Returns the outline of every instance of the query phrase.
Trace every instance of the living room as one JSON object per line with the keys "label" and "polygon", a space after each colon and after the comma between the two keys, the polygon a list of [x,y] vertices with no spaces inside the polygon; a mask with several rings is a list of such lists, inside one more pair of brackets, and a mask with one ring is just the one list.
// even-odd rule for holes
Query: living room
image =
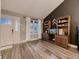
{"label": "living room", "polygon": [[1,0],[0,19],[0,58],[3,59],[79,59],[79,19],[79,1],[77,0],[45,0]]}

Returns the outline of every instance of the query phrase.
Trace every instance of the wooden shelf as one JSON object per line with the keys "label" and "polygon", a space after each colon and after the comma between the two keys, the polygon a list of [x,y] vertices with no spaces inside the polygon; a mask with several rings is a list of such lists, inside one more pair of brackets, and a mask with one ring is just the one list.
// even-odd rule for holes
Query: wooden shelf
{"label": "wooden shelf", "polygon": [[62,35],[57,35],[55,38],[55,43],[60,46],[66,48],[68,48],[68,42],[69,44],[68,40],[68,36],[62,36],[64,35],[60,36]]}
{"label": "wooden shelf", "polygon": [[44,31],[46,31],[51,28],[51,21],[49,20],[45,20],[43,26],[44,27]]}
{"label": "wooden shelf", "polygon": [[58,22],[58,24],[64,24],[69,22]]}
{"label": "wooden shelf", "polygon": [[63,25],[65,26],[58,26],[58,28],[61,28],[68,27],[68,25]]}
{"label": "wooden shelf", "polygon": [[55,39],[56,44],[58,44],[60,46],[67,48],[70,34],[70,16],[62,16],[64,17],[60,17],[56,19],[50,20],[44,20],[44,25],[43,23],[44,28],[44,32],[48,30],[49,29],[56,28],[57,30],[57,34],[55,34],[55,37],[56,41]]}
{"label": "wooden shelf", "polygon": [[[70,34],[70,16],[65,16],[57,18],[58,22],[58,35],[59,33],[59,29],[61,28],[63,32],[67,32],[69,36]],[[68,31],[63,31],[66,29]]]}
{"label": "wooden shelf", "polygon": [[68,45],[70,37],[70,16],[65,16],[57,18],[58,22],[58,32],[55,38],[56,39],[55,42],[56,44],[63,47],[68,48]]}
{"label": "wooden shelf", "polygon": [[46,26],[47,25],[48,27],[48,24],[43,24]]}

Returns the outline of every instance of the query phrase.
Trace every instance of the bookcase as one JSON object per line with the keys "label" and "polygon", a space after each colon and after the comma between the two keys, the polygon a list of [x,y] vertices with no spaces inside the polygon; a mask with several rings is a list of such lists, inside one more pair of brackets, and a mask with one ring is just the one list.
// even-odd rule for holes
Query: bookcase
{"label": "bookcase", "polygon": [[47,31],[49,35],[49,40],[52,41],[53,41],[54,38],[55,40],[55,36],[56,34],[54,33],[57,33],[57,21],[54,17],[53,19],[44,20],[43,27],[43,32]]}
{"label": "bookcase", "polygon": [[58,35],[63,35],[70,36],[70,16],[65,16],[57,18],[58,22]]}
{"label": "bookcase", "polygon": [[51,26],[51,20],[46,20],[45,22],[44,20],[43,27],[43,32],[48,31],[49,28],[50,30]]}
{"label": "bookcase", "polygon": [[[50,39],[52,40],[55,36],[55,43],[60,46],[67,48],[70,41],[70,38],[71,34],[70,36],[71,29],[70,31],[71,27],[71,18],[68,14],[67,16],[62,16],[57,18],[46,20],[44,20],[43,27],[43,32],[48,31],[50,29],[54,30],[57,29],[57,33],[55,34],[54,35],[49,33]],[[53,38],[53,36],[54,36],[54,37]]]}
{"label": "bookcase", "polygon": [[48,29],[57,29],[57,24],[58,26],[57,21],[54,17],[54,19],[44,20],[43,27],[43,32],[48,31]]}
{"label": "bookcase", "polygon": [[69,41],[70,37],[70,24],[71,26],[70,19],[71,19],[70,16],[61,16],[63,17],[58,17],[57,20],[58,24],[57,22],[58,26],[57,24],[57,31],[58,29],[57,34],[55,37],[56,40],[55,41],[56,44],[63,47],[67,48],[68,46]]}

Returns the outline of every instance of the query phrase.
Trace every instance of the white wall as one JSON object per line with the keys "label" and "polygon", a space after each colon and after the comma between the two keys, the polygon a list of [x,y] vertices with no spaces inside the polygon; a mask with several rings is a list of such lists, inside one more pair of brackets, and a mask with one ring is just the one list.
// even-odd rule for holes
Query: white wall
{"label": "white wall", "polygon": [[1,0],[0,1],[0,19],[1,17]]}
{"label": "white wall", "polygon": [[26,17],[26,40],[28,40],[29,42],[30,38],[30,33],[28,32],[30,32],[29,28],[30,18],[28,17]]}
{"label": "white wall", "polygon": [[0,53],[0,59],[2,59],[1,52]]}

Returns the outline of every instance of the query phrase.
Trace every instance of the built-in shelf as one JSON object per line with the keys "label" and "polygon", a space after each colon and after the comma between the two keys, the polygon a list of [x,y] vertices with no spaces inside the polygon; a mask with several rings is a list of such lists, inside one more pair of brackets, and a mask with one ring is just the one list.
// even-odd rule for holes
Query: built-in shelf
{"label": "built-in shelf", "polygon": [[68,27],[68,25],[64,25],[66,26],[58,26],[58,28],[63,28],[61,29]]}
{"label": "built-in shelf", "polygon": [[[66,35],[70,35],[70,16],[63,16],[65,17],[61,17],[57,18],[58,22],[58,35],[59,33],[59,29],[61,28],[63,32],[64,33],[69,33]],[[66,34],[64,34],[64,35],[65,35]]]}
{"label": "built-in shelf", "polygon": [[58,22],[58,32],[55,38],[55,42],[56,44],[65,48],[69,48],[68,47],[70,36],[70,16],[65,16],[57,18]]}
{"label": "built-in shelf", "polygon": [[44,31],[46,31],[51,28],[51,20],[45,20],[43,25],[44,27]]}
{"label": "built-in shelf", "polygon": [[58,24],[64,24],[69,22],[58,22]]}

